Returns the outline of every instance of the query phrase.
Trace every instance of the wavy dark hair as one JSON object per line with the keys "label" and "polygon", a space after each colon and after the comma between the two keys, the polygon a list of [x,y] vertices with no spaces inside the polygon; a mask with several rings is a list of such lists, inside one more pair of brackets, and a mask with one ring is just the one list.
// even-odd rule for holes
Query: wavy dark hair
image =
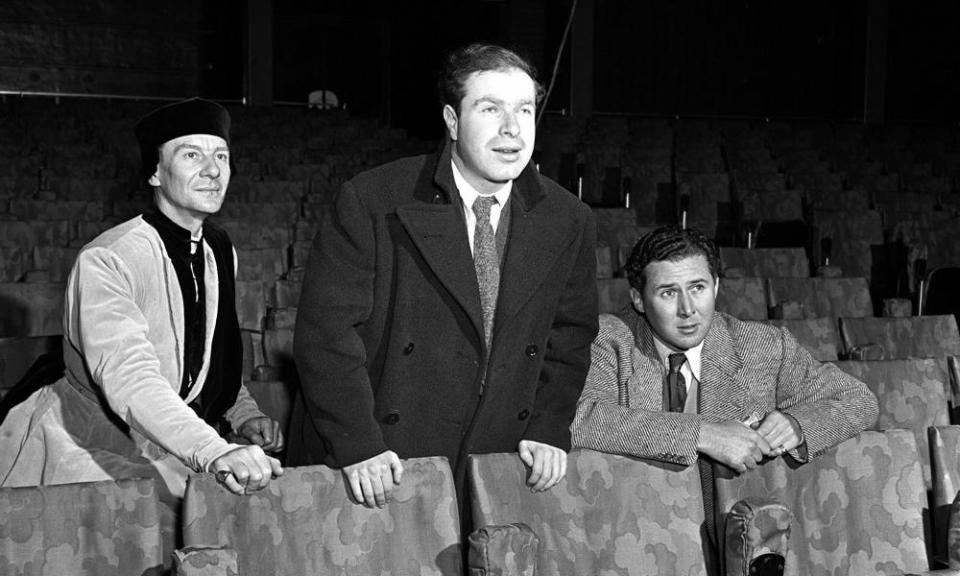
{"label": "wavy dark hair", "polygon": [[448,52],[445,56],[437,84],[438,97],[442,106],[449,105],[459,114],[459,106],[466,92],[465,82],[472,73],[479,72],[518,69],[527,74],[534,82],[536,93],[536,102],[539,106],[544,94],[544,89],[537,78],[537,71],[529,61],[512,50],[493,44],[474,43]]}
{"label": "wavy dark hair", "polygon": [[631,286],[642,293],[645,285],[644,269],[652,262],[663,261],[678,261],[691,256],[703,255],[706,259],[710,272],[717,279],[719,268],[719,255],[715,243],[698,230],[681,228],[676,226],[664,226],[647,233],[636,243],[624,268],[626,275]]}

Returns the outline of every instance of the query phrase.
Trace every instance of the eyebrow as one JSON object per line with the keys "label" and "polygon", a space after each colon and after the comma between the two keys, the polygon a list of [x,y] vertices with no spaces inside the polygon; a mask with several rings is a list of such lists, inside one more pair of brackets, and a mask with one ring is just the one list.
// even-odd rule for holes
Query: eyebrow
{"label": "eyebrow", "polygon": [[[474,106],[475,106],[484,102],[488,102],[500,105],[506,104],[504,100],[491,95],[484,95],[477,98],[474,102]],[[521,106],[526,105],[534,105],[534,100],[524,98],[517,103]]]}
{"label": "eyebrow", "polygon": [[[188,143],[181,143],[174,148],[173,153],[176,153],[183,149],[190,149],[195,150],[199,152],[203,152],[203,148],[197,145]],[[229,152],[229,148],[225,146],[219,146],[214,149],[214,152],[226,151]]]}

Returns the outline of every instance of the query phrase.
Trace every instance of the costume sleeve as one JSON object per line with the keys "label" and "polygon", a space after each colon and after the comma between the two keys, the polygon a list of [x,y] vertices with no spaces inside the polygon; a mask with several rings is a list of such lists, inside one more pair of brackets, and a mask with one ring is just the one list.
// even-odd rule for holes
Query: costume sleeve
{"label": "costume sleeve", "polygon": [[[696,446],[702,418],[697,414],[667,412],[636,407],[631,404],[629,382],[634,375],[634,337],[628,326],[614,316],[602,315],[600,321],[599,333],[591,348],[591,365],[571,429],[574,447],[686,465],[692,464],[697,458]],[[657,370],[652,366],[647,366],[651,370]]]}
{"label": "costume sleeve", "polygon": [[237,431],[240,426],[247,421],[253,418],[262,417],[267,417],[260,409],[256,401],[249,392],[245,384],[241,383],[240,388],[238,389],[236,401],[232,407],[225,412],[224,417],[229,423],[234,431]]}
{"label": "costume sleeve", "polygon": [[79,342],[75,343],[80,349],[93,381],[100,387],[108,405],[123,421],[177,457],[195,471],[205,471],[213,460],[238,446],[227,442],[189,408],[162,374],[156,350],[147,336],[150,327],[136,302],[146,301],[155,296],[143,293],[144,283],[122,259],[106,248],[94,248],[81,251],[69,285],[78,326]]}
{"label": "costume sleeve", "polygon": [[368,320],[372,310],[374,284],[375,242],[372,216],[365,209],[349,181],[342,188],[333,207],[325,216],[313,243],[305,274],[298,310],[294,342],[294,354],[301,382],[302,395],[308,418],[324,440],[333,465],[339,467],[362,461],[388,450],[374,415],[374,396],[366,365],[367,355],[364,342],[358,330]]}
{"label": "costume sleeve", "polygon": [[[829,363],[822,363],[813,358],[807,350],[801,346],[787,329],[782,328],[784,356],[777,386],[777,405],[781,411],[790,415],[799,423],[806,442],[807,459],[815,457],[839,443],[873,426],[878,416],[878,404],[875,396],[864,383]],[[803,454],[794,449],[790,455],[803,462]]]}
{"label": "costume sleeve", "polygon": [[589,366],[590,345],[597,332],[598,302],[596,282],[596,224],[592,213],[584,207],[582,223],[577,243],[572,246],[579,247],[571,256],[573,260],[566,284],[561,293],[546,344],[546,349],[538,383],[535,404],[530,423],[524,435],[524,439],[540,442],[566,450],[570,450],[570,426]]}

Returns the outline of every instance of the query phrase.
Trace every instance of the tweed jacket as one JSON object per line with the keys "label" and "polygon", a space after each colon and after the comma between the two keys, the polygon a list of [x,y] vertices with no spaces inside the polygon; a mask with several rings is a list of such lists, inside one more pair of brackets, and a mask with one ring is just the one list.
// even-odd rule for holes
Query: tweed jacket
{"label": "tweed jacket", "polygon": [[479,289],[459,194],[454,184],[449,142],[439,154],[402,159],[362,174],[345,184],[314,242],[300,297],[294,347],[302,389],[292,414],[287,463],[346,466],[392,449],[402,458],[445,455],[462,479],[467,453],[516,451],[519,440],[530,439],[569,450],[569,427],[589,366],[589,346],[597,331],[597,297],[595,275],[595,221],[587,206],[529,165],[514,182],[510,198],[510,217],[491,350],[484,344]]}
{"label": "tweed jacket", "polygon": [[629,306],[617,315],[601,315],[599,334],[592,347],[591,367],[572,428],[574,446],[686,465],[695,462],[701,423],[705,421],[743,420],[755,413],[760,417],[775,409],[792,416],[799,424],[806,441],[806,454],[794,449],[790,455],[799,460],[815,457],[834,445],[874,425],[878,414],[878,401],[866,385],[832,365],[817,362],[786,329],[742,321],[717,311],[703,345],[698,413],[672,413],[663,409],[662,385],[667,372],[655,348],[652,332],[644,316]]}
{"label": "tweed jacket", "polygon": [[[180,497],[189,471],[206,471],[213,460],[238,446],[227,442],[187,405],[200,394],[206,377],[217,311],[218,287],[216,262],[209,246],[205,249],[206,333],[203,364],[194,387],[185,400],[178,395],[183,374],[184,319],[182,298],[173,266],[157,231],[139,216],[101,234],[82,249],[68,279],[64,315],[64,378],[39,390],[9,412],[0,431],[0,485],[50,484],[159,474],[171,494]],[[264,416],[242,384],[234,405],[224,416],[235,428],[251,417]]]}

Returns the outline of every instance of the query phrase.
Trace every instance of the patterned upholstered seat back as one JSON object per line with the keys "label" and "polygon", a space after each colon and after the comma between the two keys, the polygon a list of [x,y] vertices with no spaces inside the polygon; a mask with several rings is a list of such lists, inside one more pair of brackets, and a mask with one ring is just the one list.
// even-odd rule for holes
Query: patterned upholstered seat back
{"label": "patterned upholstered seat back", "polygon": [[802,304],[802,318],[836,317],[845,316],[855,317],[872,316],[874,312],[868,282],[865,277],[829,278],[772,278],[768,280],[768,299],[771,308],[793,302]]}
{"label": "patterned upholstered seat back", "polygon": [[932,359],[911,359],[905,360],[861,361],[841,361],[835,363],[839,368],[866,383],[872,392],[877,396],[879,407],[878,419],[874,429],[885,430],[898,428],[910,430],[915,436],[924,473],[925,485],[931,487],[930,467],[927,429],[931,426],[941,426],[949,424],[949,417],[947,396],[949,384],[945,361]]}
{"label": "patterned upholstered seat back", "polygon": [[695,465],[684,469],[586,450],[574,450],[569,456],[566,478],[549,491],[534,494],[526,485],[527,470],[516,454],[485,454],[471,457],[469,467],[475,528],[519,522],[527,524],[541,538],[537,572],[539,576],[586,574],[706,574],[701,536],[704,515],[698,470]]}
{"label": "patterned upholstered seat back", "polygon": [[766,320],[765,323],[776,326],[787,328],[802,346],[806,348],[818,361],[836,361],[842,349],[841,341],[836,319],[831,317],[823,317],[821,318],[793,319],[774,319]]}
{"label": "patterned upholstered seat back", "polygon": [[281,576],[311,574],[376,575],[405,574],[452,576],[462,574],[460,530],[451,471],[445,457],[405,459],[403,480],[394,493],[394,501],[382,509],[369,509],[349,501],[341,472],[324,466],[291,467],[260,492],[242,496],[232,494],[217,482],[212,474],[195,475],[189,479],[184,506],[184,546],[229,546],[238,552],[239,574]]}
{"label": "patterned upholstered seat back", "polygon": [[103,574],[159,576],[163,568],[160,515],[157,493],[152,479],[129,479],[31,487],[0,488],[0,575],[45,574],[61,576]]}
{"label": "patterned upholstered seat back", "polygon": [[764,278],[758,277],[744,277],[742,278],[720,278],[716,305],[716,309],[729,314],[741,320],[760,320],[768,318],[768,304]]}
{"label": "patterned upholstered seat back", "polygon": [[719,247],[721,265],[725,275],[753,277],[779,277],[802,278],[810,277],[809,262],[804,248],[755,248]]}
{"label": "patterned upholstered seat back", "polygon": [[847,353],[864,350],[868,359],[924,358],[943,358],[950,355],[960,355],[960,335],[955,318],[951,314],[938,316],[853,318],[841,317],[839,321],[841,336]]}
{"label": "patterned upholstered seat back", "polygon": [[840,444],[807,464],[798,465],[790,459],[778,458],[734,478],[716,476],[717,504],[721,512],[729,512],[737,501],[750,497],[770,497],[784,504],[793,511],[794,522],[790,535],[785,575],[810,574],[898,574],[928,570],[928,563],[924,537],[924,513],[926,498],[914,435],[904,429],[881,432],[865,432]]}

